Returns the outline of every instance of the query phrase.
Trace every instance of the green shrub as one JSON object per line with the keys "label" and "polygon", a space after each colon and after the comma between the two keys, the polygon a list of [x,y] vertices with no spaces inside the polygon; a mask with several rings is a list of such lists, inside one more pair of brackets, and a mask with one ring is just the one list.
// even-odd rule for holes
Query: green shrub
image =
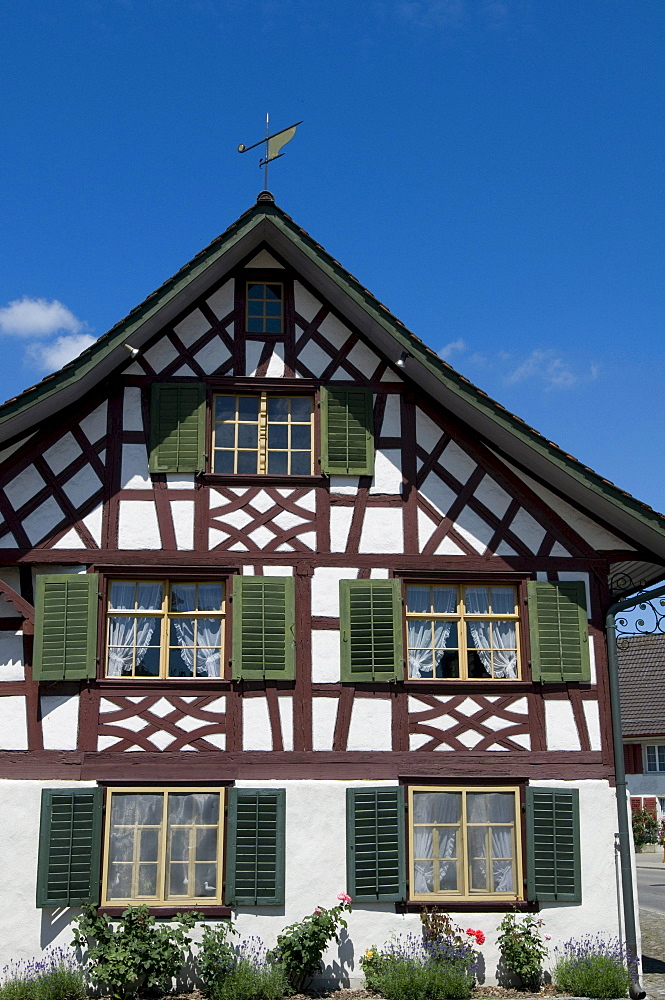
{"label": "green shrub", "polygon": [[547,948],[541,936],[542,921],[528,915],[520,922],[513,912],[505,915],[500,924],[498,942],[501,956],[499,970],[500,979],[507,978],[506,973],[517,978],[519,987],[528,990],[538,990],[541,984],[543,969],[543,961],[547,954]]}
{"label": "green shrub", "polygon": [[235,927],[231,921],[225,921],[214,927],[205,926],[201,943],[196,962],[197,970],[203,985],[202,991],[205,996],[211,997],[214,985],[232,970],[237,961],[236,950],[229,939],[231,935],[235,934]]}
{"label": "green shrub", "polygon": [[341,903],[329,909],[318,907],[299,922],[289,925],[277,938],[277,946],[270,954],[270,959],[275,963],[283,966],[292,989],[297,992],[302,990],[309,981],[320,968],[323,953],[330,940],[337,939],[338,929],[348,927],[341,914],[351,911],[351,897],[345,893],[341,893],[337,895]]}
{"label": "green shrub", "polygon": [[98,914],[95,905],[88,905],[76,919],[73,945],[87,950],[87,973],[91,984],[109,991],[116,1000],[123,1000],[143,992],[169,992],[172,986],[172,980],[180,974],[188,957],[191,939],[186,933],[203,915],[194,912],[180,914],[174,919],[158,925],[146,905],[127,908],[118,920],[112,921],[107,914]]}
{"label": "green shrub", "polygon": [[86,996],[86,986],[83,970],[72,953],[60,948],[48,950],[40,959],[32,961],[15,961],[3,969],[0,990],[0,1000],[83,1000]]}
{"label": "green shrub", "polygon": [[637,810],[632,813],[632,824],[635,847],[639,847],[648,844],[656,844],[659,842],[660,832],[658,821],[652,813],[644,809]]}
{"label": "green shrub", "polygon": [[568,940],[560,951],[555,952],[555,963],[552,974],[555,985],[561,991],[577,997],[606,998],[626,997],[631,980],[629,968],[632,963],[626,960],[625,951],[617,938],[604,940],[600,935]]}

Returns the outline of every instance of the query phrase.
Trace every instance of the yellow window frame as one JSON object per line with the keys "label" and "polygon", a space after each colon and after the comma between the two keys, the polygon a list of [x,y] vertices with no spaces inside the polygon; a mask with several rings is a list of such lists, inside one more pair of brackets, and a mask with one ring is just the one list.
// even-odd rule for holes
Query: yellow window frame
{"label": "yellow window frame", "polygon": [[[409,898],[414,901],[459,900],[505,900],[518,901],[525,898],[521,889],[523,885],[520,792],[516,786],[486,786],[463,788],[452,786],[409,786],[408,793],[409,878]],[[416,825],[433,826],[433,823],[414,824],[414,793],[447,793],[462,794],[461,820],[459,824],[439,824],[448,828],[453,825],[457,827],[457,855],[446,860],[457,860],[458,886],[457,890],[442,890],[425,893],[415,891],[415,861],[431,859],[416,859],[414,844],[414,829]],[[467,856],[468,828],[485,826],[489,831],[491,827],[504,826],[511,828],[513,886],[518,891],[506,893],[498,892],[489,889],[479,890],[471,889],[471,858]],[[512,823],[489,822],[485,823],[468,823],[467,817],[466,795],[478,793],[484,794],[501,793],[511,793],[514,797],[514,817]],[[488,880],[493,860],[508,860],[491,855],[491,837],[486,862]],[[438,881],[436,860],[441,860],[434,858],[435,881]]]}
{"label": "yellow window frame", "polygon": [[[409,612],[407,594],[406,590],[404,603],[406,620],[407,661],[407,679],[411,681],[426,682],[437,680],[468,681],[474,683],[492,680],[508,681],[521,679],[520,634],[520,620],[517,585],[501,581],[470,581],[462,583],[424,579],[424,580],[407,580],[404,587],[419,586],[457,588],[457,602],[456,611],[448,613],[424,612]],[[421,678],[410,675],[409,650],[417,647],[410,647],[409,642],[408,626],[411,621],[452,621],[456,623],[459,643],[458,649],[459,677],[449,678]],[[468,652],[477,652],[476,647],[470,647],[467,641],[467,623],[473,621],[512,621],[515,625],[516,659],[516,678],[472,677],[468,675]],[[464,595],[465,588],[486,587],[490,592],[493,587],[510,588],[514,595],[514,613],[471,613],[466,610]],[[435,652],[433,628],[432,633],[432,652]]]}
{"label": "yellow window frame", "polygon": [[[149,682],[166,679],[178,682],[186,682],[211,679],[208,675],[196,675],[196,658],[193,664],[193,673],[191,677],[169,676],[170,630],[171,622],[179,619],[219,619],[221,623],[220,634],[220,674],[218,679],[223,679],[223,675],[226,609],[226,580],[177,580],[113,578],[108,581],[106,620],[105,665],[105,675],[107,679],[123,681],[134,680]],[[160,642],[159,651],[160,667],[158,676],[136,674],[136,641],[130,644],[134,650],[132,673],[114,677],[108,673],[109,663],[111,617],[140,618],[157,618],[160,623]],[[208,584],[219,585],[222,589],[221,611],[188,611],[178,612],[170,610],[171,591],[173,586],[188,585],[202,586]],[[163,585],[162,604],[160,609],[116,609],[111,607],[111,588],[113,583],[130,584]]]}
{"label": "yellow window frame", "polygon": [[[224,787],[188,786],[169,787],[139,786],[121,787],[107,788],[103,849],[102,882],[102,906],[148,905],[153,906],[194,905],[221,905],[223,885],[223,828],[225,812]],[[219,794],[216,847],[216,891],[214,895],[198,896],[169,895],[166,890],[168,875],[168,817],[169,795],[183,794]],[[139,895],[138,891],[127,897],[108,896],[108,884],[110,857],[110,840],[112,828],[112,807],[114,794],[158,794],[163,796],[162,815],[158,838],[157,864],[157,894],[153,896]],[[132,869],[132,886],[138,890],[138,868],[142,861],[137,855],[139,830],[151,828],[147,825],[134,824],[134,854],[131,861]],[[197,859],[190,859],[189,885],[194,885],[193,867]],[[190,828],[194,831],[211,826],[200,824]]]}
{"label": "yellow window frame", "polygon": [[[238,472],[238,464],[239,452],[244,450],[257,452],[257,475],[268,475],[268,424],[285,424],[288,429],[288,445],[286,449],[270,449],[274,451],[283,451],[287,456],[287,472],[282,475],[301,475],[291,472],[293,453],[306,451],[292,448],[290,429],[295,426],[308,426],[310,430],[310,462],[308,476],[313,473],[314,442],[314,397],[307,394],[265,392],[256,393],[219,393],[213,395],[212,442],[212,472],[215,473],[215,459],[217,452],[232,452],[234,456],[233,471],[225,474],[243,474]],[[287,421],[270,421],[268,414],[268,401],[275,398],[291,399],[296,398],[310,400],[310,421],[292,421],[290,406]],[[216,417],[216,400],[221,397],[230,397],[236,400],[236,418],[232,421],[217,422]],[[257,449],[241,449],[238,442],[239,428],[243,424],[257,425]],[[257,420],[238,420],[238,402],[240,398],[258,399],[259,403]],[[218,423],[230,424],[234,425],[234,448],[219,446],[216,440],[216,428]]]}

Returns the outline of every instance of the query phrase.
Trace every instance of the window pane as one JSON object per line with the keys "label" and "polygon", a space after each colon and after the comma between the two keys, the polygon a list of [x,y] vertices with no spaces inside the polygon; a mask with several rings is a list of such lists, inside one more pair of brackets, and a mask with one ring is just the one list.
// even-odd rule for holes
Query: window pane
{"label": "window pane", "polygon": [[434,614],[448,614],[457,612],[457,589],[454,587],[442,587],[436,586],[432,588],[432,602]]}
{"label": "window pane", "polygon": [[422,650],[409,650],[409,676],[413,678],[432,678],[434,669],[434,655],[432,651],[428,649]]}
{"label": "window pane", "polygon": [[646,750],[647,752],[647,771],[657,771],[656,756],[656,746],[647,746]]}
{"label": "window pane", "polygon": [[135,675],[145,677],[159,677],[160,653],[159,649],[151,648],[137,648],[136,653],[136,660]]}
{"label": "window pane", "polygon": [[173,584],[171,588],[171,610],[175,612],[184,612],[196,610],[196,584]]}
{"label": "window pane", "polygon": [[138,608],[142,610],[161,610],[163,602],[163,584],[157,582],[153,583],[143,582],[138,584]]}
{"label": "window pane", "polygon": [[238,448],[256,449],[258,445],[258,425],[254,424],[238,424]]}
{"label": "window pane", "polygon": [[193,663],[194,657],[192,649],[171,648],[169,652],[169,662],[168,673],[170,677],[193,677]]}
{"label": "window pane", "polygon": [[288,453],[284,451],[272,451],[268,453],[268,473],[278,475],[288,473]]}
{"label": "window pane", "polygon": [[451,792],[418,792],[413,795],[414,823],[459,823],[461,819],[462,797],[461,793]]}
{"label": "window pane", "polygon": [[144,862],[156,862],[158,857],[159,837],[159,830],[155,828],[142,829],[140,836],[140,840],[139,859]]}
{"label": "window pane", "polygon": [[139,864],[138,892],[138,896],[155,897],[157,894],[157,864]]}
{"label": "window pane", "polygon": [[230,451],[216,451],[214,459],[214,472],[218,474],[232,474],[234,471],[234,452]]}
{"label": "window pane", "polygon": [[112,581],[110,591],[110,607],[116,609],[133,609],[135,605],[136,582],[132,581]]}
{"label": "window pane", "polygon": [[284,449],[288,448],[288,426],[285,424],[268,424],[268,449]]}
{"label": "window pane", "polygon": [[233,421],[235,417],[236,405],[236,398],[233,396],[215,396],[215,421]]}
{"label": "window pane", "polygon": [[415,883],[414,888],[417,893],[425,893],[434,891],[434,866],[432,861],[420,860],[416,860],[414,866]]}
{"label": "window pane", "polygon": [[492,613],[497,614],[513,614],[515,611],[515,593],[513,587],[492,587],[491,592]]}
{"label": "window pane", "polygon": [[249,299],[263,299],[264,291],[264,284],[249,284],[247,293]]}
{"label": "window pane", "polygon": [[265,320],[265,333],[277,333],[281,332],[281,319],[273,319],[269,318]]}
{"label": "window pane", "polygon": [[408,635],[409,647],[414,648],[431,648],[432,644],[432,631],[431,622],[424,620],[423,621],[409,622]]}
{"label": "window pane", "polygon": [[452,679],[459,678],[459,654],[456,652],[436,652],[436,671],[435,675],[437,679]]}
{"label": "window pane", "polygon": [[113,793],[112,798],[112,811],[111,822],[112,826],[151,825],[159,825],[162,819],[163,797],[162,793]]}
{"label": "window pane", "polygon": [[310,422],[312,414],[312,401],[310,397],[297,397],[290,397],[290,403],[291,417],[292,421],[305,422]]}
{"label": "window pane", "polygon": [[197,898],[213,895],[216,893],[216,865],[206,864],[195,864],[195,894]]}
{"label": "window pane", "polygon": [[426,613],[430,611],[430,589],[428,586],[416,585],[407,585],[407,611],[410,613]]}
{"label": "window pane", "polygon": [[233,422],[226,424],[217,424],[215,427],[215,446],[218,448],[234,448],[236,444],[235,437],[235,430],[236,426]]}
{"label": "window pane", "polygon": [[255,474],[257,471],[257,452],[253,451],[238,451],[238,463],[237,470],[239,474]]}
{"label": "window pane", "polygon": [[267,396],[267,411],[268,417],[271,422],[275,421],[286,422],[288,419],[289,403],[289,398],[281,396]]}
{"label": "window pane", "polygon": [[309,450],[311,446],[311,433],[309,425],[292,425],[291,432],[291,447],[300,450]]}
{"label": "window pane", "polygon": [[492,865],[493,871],[493,888],[495,892],[514,892],[514,881],[513,874],[514,866],[512,861],[498,860],[494,860]]}
{"label": "window pane", "polygon": [[465,602],[466,612],[470,614],[487,614],[489,610],[488,587],[465,587]]}
{"label": "window pane", "polygon": [[217,828],[207,827],[209,828],[199,828],[196,832],[196,857],[197,861],[215,861],[217,854]]}
{"label": "window pane", "polygon": [[252,420],[257,421],[259,412],[259,403],[260,401],[258,396],[240,396],[238,399],[238,420]]}
{"label": "window pane", "polygon": [[131,897],[132,893],[132,880],[133,866],[128,864],[116,864],[110,863],[108,873],[107,898],[112,899],[126,899]]}
{"label": "window pane", "polygon": [[292,453],[291,458],[291,473],[294,475],[311,475],[311,452],[307,451],[299,452],[297,451]]}
{"label": "window pane", "polygon": [[221,611],[223,599],[223,587],[221,583],[206,583],[198,585],[198,609],[202,611]]}
{"label": "window pane", "polygon": [[265,298],[268,300],[281,300],[281,285],[275,284],[270,285],[265,285]]}
{"label": "window pane", "polygon": [[658,754],[659,770],[665,770],[665,745],[658,745]]}
{"label": "window pane", "polygon": [[267,301],[265,307],[265,311],[267,316],[272,317],[281,317],[281,302],[277,301]]}

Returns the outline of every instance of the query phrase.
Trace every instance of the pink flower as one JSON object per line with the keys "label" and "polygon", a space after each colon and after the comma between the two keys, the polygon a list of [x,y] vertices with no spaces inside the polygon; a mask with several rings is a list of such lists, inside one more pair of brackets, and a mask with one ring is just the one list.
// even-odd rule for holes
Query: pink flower
{"label": "pink flower", "polygon": [[544,936],[547,941],[551,940],[551,935],[546,934],[545,936]]}
{"label": "pink flower", "polygon": [[342,892],[337,895],[337,899],[344,903],[349,904],[352,902],[352,898],[346,893]]}
{"label": "pink flower", "polygon": [[313,912],[317,915],[321,914],[322,910],[318,907],[317,906]]}

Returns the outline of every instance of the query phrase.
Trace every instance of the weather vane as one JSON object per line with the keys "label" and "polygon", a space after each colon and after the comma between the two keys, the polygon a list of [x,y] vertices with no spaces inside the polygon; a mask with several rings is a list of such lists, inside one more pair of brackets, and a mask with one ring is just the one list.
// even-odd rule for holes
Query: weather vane
{"label": "weather vane", "polygon": [[283,155],[280,151],[284,145],[292,139],[295,134],[296,126],[302,123],[302,120],[276,133],[269,135],[269,115],[266,113],[266,134],[265,138],[249,146],[245,146],[242,142],[238,147],[238,152],[242,153],[255,148],[265,141],[265,155],[259,162],[259,167],[264,167],[264,189],[268,190],[268,164],[273,160]]}

